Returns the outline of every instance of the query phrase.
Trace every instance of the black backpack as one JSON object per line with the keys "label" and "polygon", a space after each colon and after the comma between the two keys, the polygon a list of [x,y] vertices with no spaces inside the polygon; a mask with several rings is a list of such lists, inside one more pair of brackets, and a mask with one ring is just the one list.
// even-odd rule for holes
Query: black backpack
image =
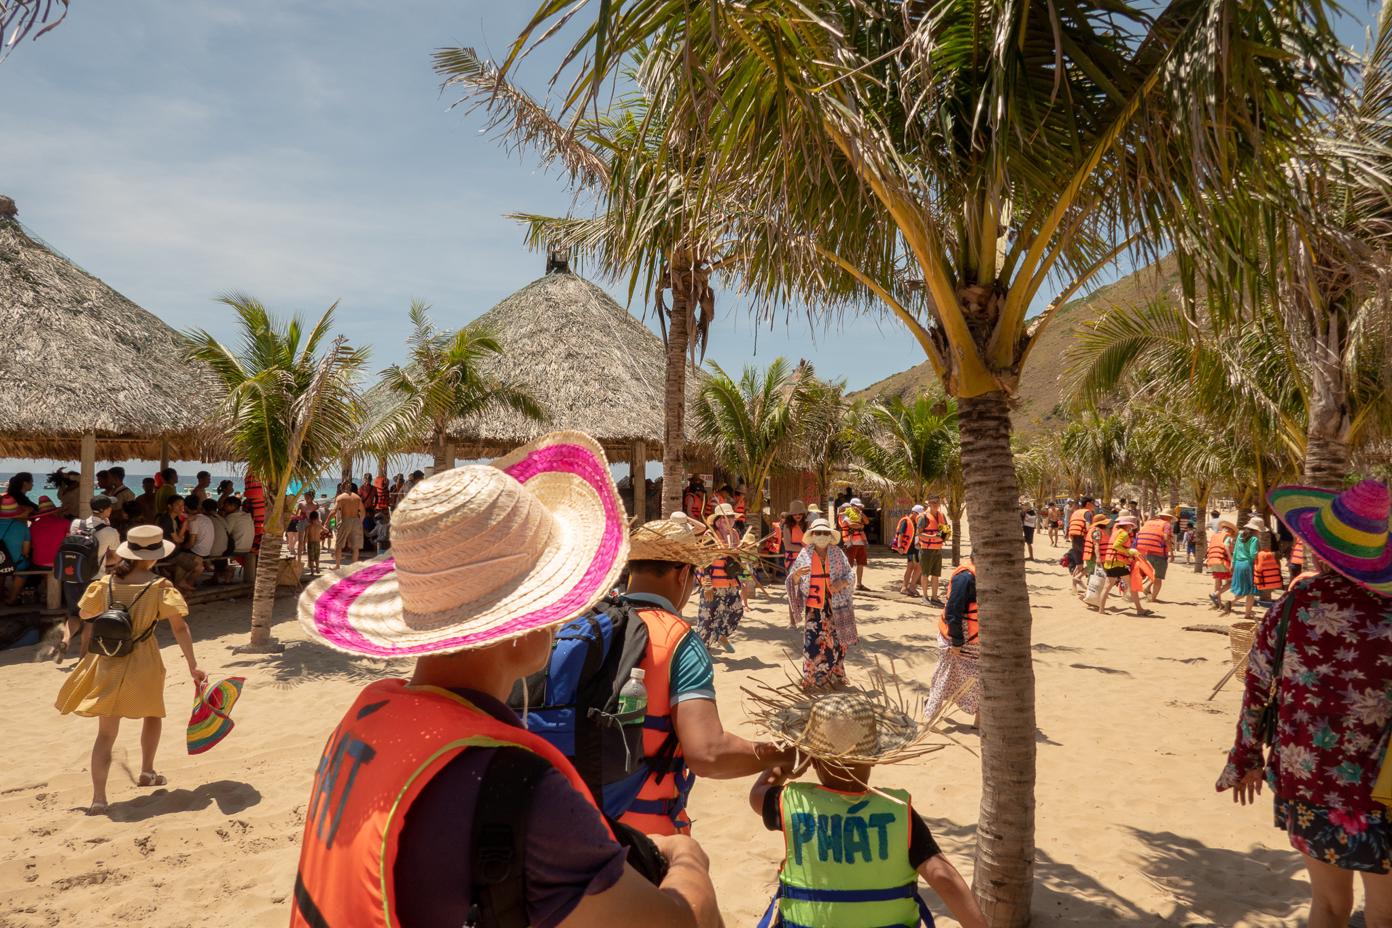
{"label": "black backpack", "polygon": [[75,614],[77,603],[87,588],[97,575],[99,547],[96,535],[101,526],[86,519],[74,522],[74,527],[61,543],[55,555],[53,566],[54,576],[60,583],[70,614]]}
{"label": "black backpack", "polygon": [[157,581],[145,585],[129,605],[113,601],[112,594],[114,583],[114,578],[107,585],[107,608],[92,620],[92,646],[95,652],[106,657],[115,658],[128,656],[136,645],[152,635],[156,623],[152,623],[144,632],[137,636],[133,636],[133,625],[129,610]]}

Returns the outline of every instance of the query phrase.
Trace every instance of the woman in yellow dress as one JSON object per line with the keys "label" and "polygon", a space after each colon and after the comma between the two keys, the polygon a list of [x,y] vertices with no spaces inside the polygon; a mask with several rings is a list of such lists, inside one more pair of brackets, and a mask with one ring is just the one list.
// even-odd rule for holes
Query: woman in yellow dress
{"label": "woman in yellow dress", "polygon": [[[153,565],[176,550],[158,526],[135,526],[115,553],[122,559],[110,574],[91,583],[79,603],[79,614],[83,621],[82,657],[60,690],[55,705],[61,713],[97,718],[99,726],[91,757],[93,796],[87,815],[103,814],[107,809],[106,785],[115,741],[122,718],[142,719],[140,787],[163,785],[168,781],[153,768],[165,713],[163,693],[165,669],[152,628],[160,619],[168,621],[196,686],[208,677],[197,665],[185,616],[189,610],[185,599],[171,581],[152,572]],[[132,649],[126,656],[112,657],[91,649],[92,629],[90,621],[107,610],[112,602],[125,604],[130,614]]]}

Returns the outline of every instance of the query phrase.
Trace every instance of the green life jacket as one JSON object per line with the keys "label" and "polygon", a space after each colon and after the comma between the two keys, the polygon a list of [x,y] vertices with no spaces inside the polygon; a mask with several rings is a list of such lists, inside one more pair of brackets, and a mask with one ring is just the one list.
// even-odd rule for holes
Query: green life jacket
{"label": "green life jacket", "polygon": [[934,920],[917,895],[917,873],[910,863],[911,810],[909,793],[898,789],[860,794],[840,793],[811,783],[788,783],[780,796],[786,851],[776,903],[783,928],[914,928],[921,923],[932,926]]}

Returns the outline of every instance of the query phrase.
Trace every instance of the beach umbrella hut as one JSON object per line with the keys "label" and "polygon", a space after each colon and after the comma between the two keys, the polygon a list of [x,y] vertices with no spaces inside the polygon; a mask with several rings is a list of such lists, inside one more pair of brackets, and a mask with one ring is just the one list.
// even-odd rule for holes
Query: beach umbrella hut
{"label": "beach umbrella hut", "polygon": [[184,360],[179,333],[38,239],[19,223],[14,201],[0,195],[0,330],[8,334],[0,355],[0,457],[80,459],[82,467],[82,515],[87,515],[96,459],[211,459],[203,425],[219,399],[204,371]]}
{"label": "beach umbrella hut", "polygon": [[[664,432],[664,390],[665,350],[661,339],[597,285],[571,272],[567,262],[552,256],[546,274],[507,297],[478,319],[496,332],[505,351],[484,364],[488,372],[529,392],[549,416],[540,423],[507,409],[456,422],[450,431],[456,457],[476,458],[500,454],[557,428],[584,431],[602,444],[611,460],[630,461],[634,485],[634,517],[646,518],[643,485],[646,461],[662,459]],[[695,393],[698,374],[693,369],[688,378],[688,411]]]}

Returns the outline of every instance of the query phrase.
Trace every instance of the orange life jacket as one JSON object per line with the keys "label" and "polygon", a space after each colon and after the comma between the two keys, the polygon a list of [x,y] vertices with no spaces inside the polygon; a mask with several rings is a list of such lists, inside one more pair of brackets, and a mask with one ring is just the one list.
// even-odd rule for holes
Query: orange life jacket
{"label": "orange life jacket", "polygon": [[1226,533],[1220,532],[1209,541],[1206,556],[1206,565],[1212,567],[1220,567],[1226,570],[1231,569],[1231,553],[1227,543]]}
{"label": "orange life jacket", "polygon": [[842,533],[842,545],[865,545],[867,541],[863,512],[862,519],[857,522],[853,522],[845,515],[838,517],[839,527]]}
{"label": "orange life jacket", "polygon": [[1114,566],[1123,566],[1129,569],[1134,563],[1136,555],[1130,554],[1134,544],[1130,533],[1126,528],[1117,527],[1113,530],[1110,540],[1110,544],[1102,558],[1104,562],[1109,562]]}
{"label": "orange life jacket", "polygon": [[[963,635],[965,643],[970,643],[979,639],[979,622],[977,601],[974,597],[968,604],[965,613]],[[940,615],[939,628],[940,635],[945,639],[951,641],[950,627],[947,616],[947,609],[945,605]],[[947,588],[950,594],[953,579],[962,572],[969,572],[975,575],[974,564],[962,564],[953,570],[948,579]]]}
{"label": "orange life jacket", "polygon": [[1303,566],[1305,559],[1305,549],[1303,541],[1296,539],[1293,544],[1289,558],[1289,562],[1292,567]]}
{"label": "orange life jacket", "polygon": [[803,537],[806,525],[795,523],[786,527],[781,534],[784,552],[791,558],[795,558],[800,552],[803,546]]}
{"label": "orange life jacket", "polygon": [[744,493],[735,493],[732,504],[737,516],[744,517],[747,512],[747,502]]}
{"label": "orange life jacket", "polygon": [[1101,563],[1106,559],[1111,547],[1110,543],[1111,531],[1109,527],[1102,526],[1088,532],[1084,543],[1084,553],[1083,558],[1085,562],[1091,560]]}
{"label": "orange life jacket", "polygon": [[1172,526],[1169,520],[1158,518],[1152,518],[1143,525],[1137,534],[1135,546],[1141,555],[1165,556],[1169,554]]}
{"label": "orange life jacket", "polygon": [[944,545],[944,540],[942,530],[945,520],[941,513],[934,511],[922,513],[916,521],[918,549],[923,550],[941,550]]}
{"label": "orange life jacket", "polygon": [[1069,520],[1068,535],[1070,538],[1075,537],[1081,537],[1086,535],[1088,531],[1088,525],[1093,514],[1085,508],[1080,508],[1072,513]]}
{"label": "orange life jacket", "polygon": [[592,805],[590,792],[570,762],[548,742],[525,730],[495,719],[455,693],[436,688],[408,686],[405,680],[389,678],[366,686],[331,736],[322,755],[305,815],[305,825],[291,913],[291,928],[358,926],[381,928],[398,925],[393,876],[401,832],[411,806],[429,781],[459,754],[472,747],[512,746],[526,749],[548,761]]}
{"label": "orange life jacket", "polygon": [[686,765],[679,741],[669,758],[662,759],[662,749],[672,729],[671,670],[676,648],[692,628],[680,616],[654,607],[636,609],[632,615],[642,620],[648,628],[648,645],[638,665],[645,673],[644,682],[648,696],[647,716],[644,724],[643,739],[644,756],[649,759],[660,758],[664,762],[649,774],[633,803],[619,821],[646,834],[670,835],[690,832],[690,821],[685,812],[686,801],[695,778]]}
{"label": "orange life jacket", "polygon": [[763,552],[767,554],[774,554],[781,551],[782,541],[782,522],[774,524],[773,532],[765,542],[763,548]]}
{"label": "orange life jacket", "polygon": [[1259,551],[1254,562],[1254,586],[1260,591],[1281,589],[1283,586],[1281,569],[1275,554],[1270,551]]}
{"label": "orange life jacket", "polygon": [[706,514],[707,500],[707,495],[702,492],[688,490],[683,493],[683,509],[690,518],[698,520],[703,520]]}
{"label": "orange life jacket", "polygon": [[820,553],[814,550],[811,555],[811,569],[809,577],[809,586],[805,605],[808,610],[819,610],[825,608],[829,599],[829,586],[830,580],[829,571],[826,561]]}
{"label": "orange life jacket", "polygon": [[914,531],[913,525],[915,516],[905,515],[898,521],[891,549],[897,553],[906,554],[913,545]]}
{"label": "orange life jacket", "polygon": [[716,589],[728,589],[738,587],[739,583],[734,558],[720,558],[710,565],[708,572],[712,587]]}

